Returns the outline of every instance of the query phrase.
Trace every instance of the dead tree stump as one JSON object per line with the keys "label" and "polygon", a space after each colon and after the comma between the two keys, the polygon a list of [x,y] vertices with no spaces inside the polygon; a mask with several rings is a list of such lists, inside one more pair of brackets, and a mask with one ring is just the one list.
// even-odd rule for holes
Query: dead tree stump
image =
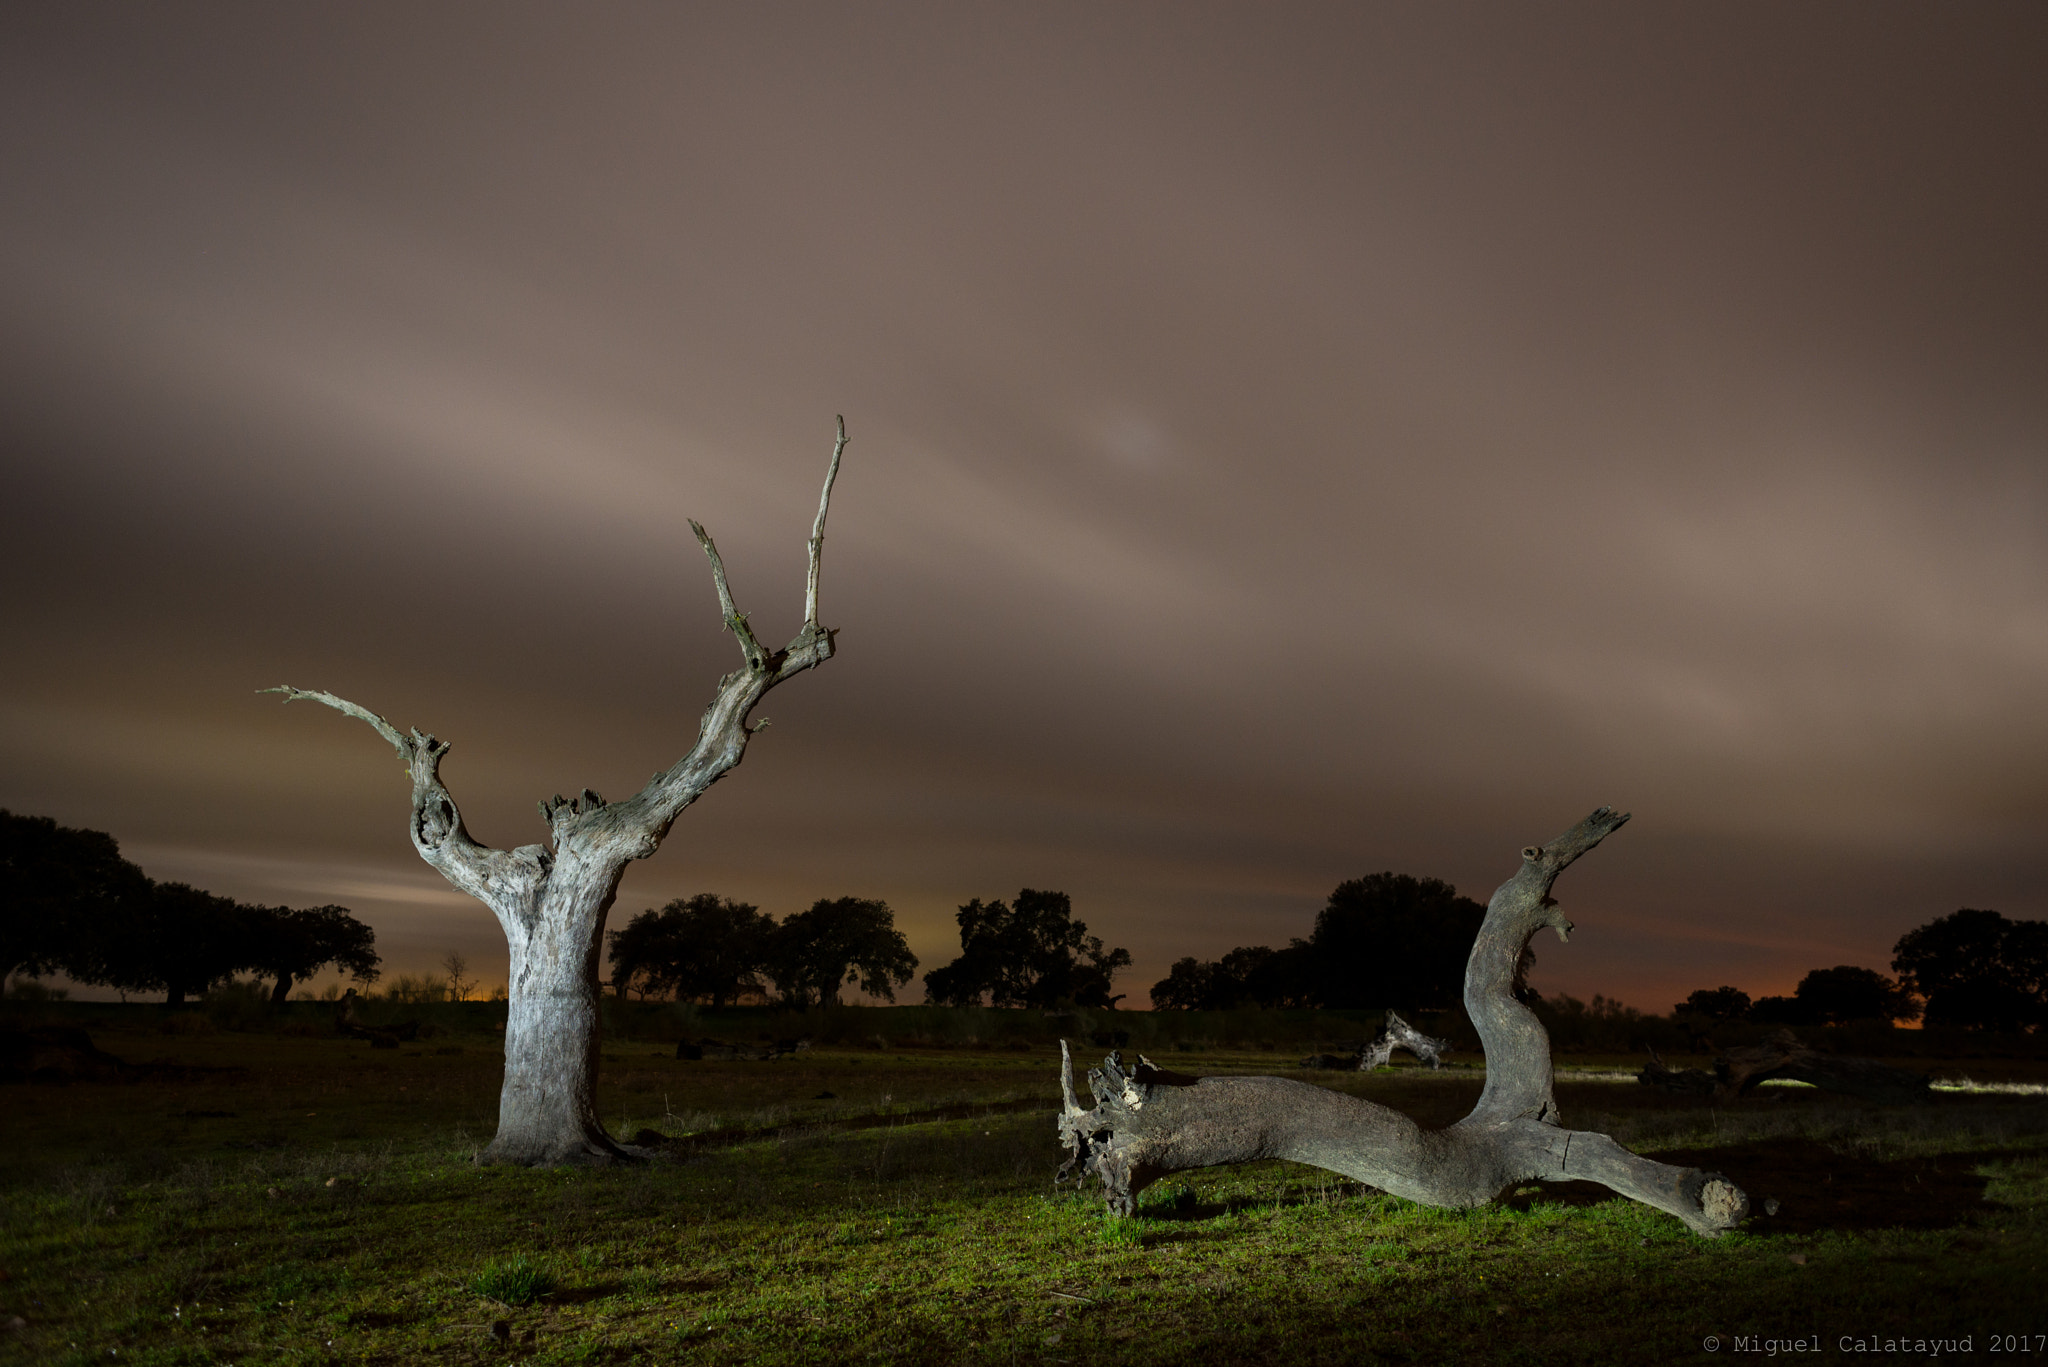
{"label": "dead tree stump", "polygon": [[1158,1069],[1142,1056],[1131,1070],[1115,1052],[1087,1076],[1096,1105],[1085,1110],[1075,1097],[1070,1056],[1063,1041],[1061,1139],[1071,1154],[1059,1177],[1099,1178],[1111,1209],[1128,1216],[1143,1189],[1169,1174],[1197,1168],[1279,1158],[1324,1168],[1425,1205],[1455,1207],[1481,1206],[1520,1182],[1590,1180],[1672,1214],[1702,1235],[1714,1236],[1747,1217],[1748,1198],[1719,1174],[1661,1164],[1636,1155],[1605,1135],[1564,1129],[1554,1098],[1548,1037],[1538,1019],[1512,994],[1516,968],[1530,937],[1547,925],[1566,940],[1571,926],[1548,893],[1559,873],[1629,819],[1604,806],[1558,839],[1523,850],[1521,869],[1495,892],[1468,962],[1463,998],[1489,1063],[1483,1094],[1469,1116],[1444,1130],[1426,1130],[1399,1112],[1311,1084],[1277,1077],[1193,1077]]}
{"label": "dead tree stump", "polygon": [[1422,1034],[1390,1008],[1380,1033],[1361,1050],[1357,1065],[1358,1071],[1371,1071],[1390,1064],[1392,1053],[1397,1049],[1406,1050],[1436,1071],[1442,1068],[1442,1054],[1449,1050],[1450,1042]]}

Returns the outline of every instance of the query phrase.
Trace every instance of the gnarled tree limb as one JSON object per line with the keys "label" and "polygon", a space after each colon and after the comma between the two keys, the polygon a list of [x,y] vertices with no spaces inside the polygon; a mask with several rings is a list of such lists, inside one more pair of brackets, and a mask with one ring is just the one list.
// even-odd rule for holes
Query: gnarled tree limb
{"label": "gnarled tree limb", "polygon": [[1465,1001],[1488,1058],[1487,1086],[1472,1113],[1450,1128],[1430,1131],[1386,1107],[1291,1079],[1268,1077],[1192,1077],[1160,1070],[1144,1059],[1127,1072],[1118,1053],[1087,1075],[1096,1106],[1084,1111],[1074,1094],[1070,1057],[1063,1042],[1061,1136],[1071,1155],[1060,1176],[1098,1176],[1112,1208],[1128,1215],[1142,1189],[1171,1172],[1279,1157],[1328,1169],[1425,1205],[1460,1207],[1482,1205],[1519,1181],[1593,1180],[1676,1216],[1700,1234],[1712,1236],[1740,1222],[1749,1209],[1745,1194],[1717,1174],[1659,1164],[1630,1152],[1605,1135],[1562,1129],[1554,1099],[1547,1035],[1532,1013],[1511,995],[1515,967],[1530,937],[1547,926],[1566,936],[1571,928],[1548,894],[1558,874],[1628,819],[1605,806],[1554,841],[1524,850],[1522,868],[1496,891],[1467,965]]}
{"label": "gnarled tree limb", "polygon": [[419,855],[458,890],[484,903],[498,918],[509,936],[529,931],[552,858],[543,846],[531,845],[504,852],[476,842],[466,830],[457,805],[438,774],[438,765],[451,746],[415,728],[404,734],[382,716],[329,692],[284,685],[257,691],[283,694],[285,701],[312,700],[366,722],[395,747],[412,780],[411,838]]}

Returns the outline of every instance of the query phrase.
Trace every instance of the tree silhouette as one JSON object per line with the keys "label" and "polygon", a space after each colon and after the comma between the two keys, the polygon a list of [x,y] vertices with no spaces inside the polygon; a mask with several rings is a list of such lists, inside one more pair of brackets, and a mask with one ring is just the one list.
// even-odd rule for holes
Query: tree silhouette
{"label": "tree silhouette", "polygon": [[2011,920],[1996,911],[1964,908],[1908,932],[1895,945],[1893,967],[1905,985],[1926,998],[1925,1021],[1931,1025],[2010,1031],[2048,1029],[2048,922]]}
{"label": "tree silhouette", "polygon": [[994,1005],[1046,1007],[1063,1004],[1109,1008],[1121,997],[1111,995],[1114,975],[1132,962],[1127,949],[1106,949],[1101,939],[1087,934],[1087,924],[1074,920],[1070,899],[1062,892],[1022,889],[1012,903],[972,901],[958,910],[962,952],[954,961],[925,975],[928,999],[949,1005],[974,1005],[986,998]]}
{"label": "tree silhouette", "polygon": [[1424,1010],[1448,1008],[1458,1002],[1467,960],[1486,909],[1441,880],[1396,874],[1389,871],[1342,883],[1331,894],[1307,942],[1316,1004],[1335,1008]]}
{"label": "tree silhouette", "polygon": [[275,980],[271,1002],[282,1006],[295,983],[304,982],[332,964],[345,970],[359,983],[369,984],[378,978],[380,957],[374,948],[374,930],[356,919],[346,907],[326,905],[310,908],[265,907],[243,908],[242,919],[250,941],[242,965]]}
{"label": "tree silhouette", "polygon": [[776,928],[773,919],[751,905],[702,892],[635,915],[623,929],[608,934],[614,988],[622,998],[630,986],[652,995],[672,995],[681,1000],[703,1000],[715,1008],[727,1006],[745,996],[764,992],[763,972],[769,957],[769,942]]}
{"label": "tree silhouette", "polygon": [[768,941],[769,971],[785,1001],[800,1008],[837,1005],[843,985],[855,984],[870,995],[894,1002],[894,988],[908,984],[918,964],[903,935],[894,928],[894,913],[884,901],[845,897],[832,900],[820,899],[810,909],[788,916]]}
{"label": "tree silhouette", "polygon": [[1682,1002],[1673,1007],[1673,1015],[1694,1014],[1715,1022],[1740,1020],[1751,1008],[1751,999],[1747,994],[1730,985],[1712,989],[1701,989],[1693,992]]}
{"label": "tree silhouette", "polygon": [[114,934],[113,926],[149,896],[150,882],[141,870],[121,857],[114,838],[104,832],[60,826],[53,818],[18,815],[0,808],[0,993],[4,993],[7,979],[19,970],[34,976],[60,970],[81,981],[94,981],[102,942]]}
{"label": "tree silhouette", "polygon": [[1281,951],[1265,946],[1239,947],[1215,962],[1183,957],[1152,990],[1153,1005],[1165,1009],[1230,1009],[1244,1005],[1416,1010],[1442,1009],[1458,1001],[1466,960],[1486,909],[1441,880],[1385,872],[1340,883],[1329,896],[1307,941],[1297,938]]}
{"label": "tree silhouette", "polygon": [[1310,1005],[1315,992],[1308,967],[1312,956],[1307,942],[1296,938],[1287,949],[1277,951],[1268,946],[1240,946],[1216,961],[1205,962],[1189,957],[1176,961],[1166,978],[1150,989],[1154,1009],[1230,1010],[1245,1006],[1269,1007]]}
{"label": "tree silhouette", "polygon": [[1909,1020],[1919,1017],[1920,1007],[1911,994],[1892,979],[1868,968],[1843,965],[1809,972],[1798,985],[1794,997],[1807,1021],[1820,1024],[1845,1024],[1850,1022]]}
{"label": "tree silhouette", "polygon": [[145,896],[121,901],[119,918],[103,924],[92,945],[91,961],[72,973],[81,980],[113,987],[126,992],[164,991],[168,1005],[183,1005],[188,995],[203,994],[209,987],[253,966],[250,958],[256,947],[249,910],[231,899],[179,882],[151,883]]}

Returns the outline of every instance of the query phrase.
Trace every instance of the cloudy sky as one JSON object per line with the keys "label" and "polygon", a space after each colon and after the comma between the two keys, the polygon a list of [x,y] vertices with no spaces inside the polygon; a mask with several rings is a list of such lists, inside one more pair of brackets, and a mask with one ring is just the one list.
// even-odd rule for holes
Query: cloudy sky
{"label": "cloudy sky", "polygon": [[1383,869],[1438,876],[1483,899],[1535,842],[1609,802],[1636,820],[1559,884],[1581,934],[1542,951],[1537,985],[1659,1009],[1701,985],[1784,992],[1816,965],[1885,966],[1902,931],[1963,905],[2048,916],[2048,18],[2041,5],[295,5],[14,3],[0,13],[0,441],[6,669],[0,671],[0,806],[110,831],[148,872],[267,902],[344,902],[375,926],[392,969],[424,969],[451,947],[502,979],[496,926],[411,853],[403,776],[360,723],[253,692],[279,682],[329,689],[455,743],[444,771],[479,839],[506,846],[542,838],[534,799],[587,786],[622,797],[687,749],[716,678],[738,660],[686,517],[718,536],[742,607],[778,643],[801,617],[803,544],[838,412],[853,436],[832,513],[822,603],[841,655],[768,698],[772,729],[628,879],[612,917],[705,889],[785,914],[827,895],[886,897],[929,968],[954,954],[957,903],[1050,886],[1135,959],[1134,998],[1178,957],[1301,936],[1336,881]]}

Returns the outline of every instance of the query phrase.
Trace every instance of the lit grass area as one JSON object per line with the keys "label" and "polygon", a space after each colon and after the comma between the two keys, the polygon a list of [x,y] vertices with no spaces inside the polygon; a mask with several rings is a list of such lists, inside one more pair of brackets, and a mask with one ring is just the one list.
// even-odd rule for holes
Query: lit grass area
{"label": "lit grass area", "polygon": [[[38,1363],[533,1362],[1658,1362],[1707,1360],[1703,1340],[1820,1338],[1832,1359],[1842,1336],[1945,1337],[2048,1333],[2039,1290],[2048,1256],[2048,1099],[2025,1094],[1960,1093],[1914,1108],[1876,1108],[1797,1088],[1720,1109],[1563,1073],[1558,1092],[1568,1120],[1673,1160],[1714,1165],[1781,1210],[1717,1241],[1698,1240],[1670,1218],[1582,1185],[1524,1188],[1479,1211],[1427,1210],[1302,1166],[1274,1163],[1182,1175],[1148,1191],[1137,1219],[1109,1220],[1096,1197],[1053,1188],[1056,1054],[826,1052],[770,1063],[680,1063],[649,1045],[611,1047],[602,1105],[615,1127],[701,1137],[658,1161],[620,1169],[539,1172],[475,1167],[471,1158],[490,1133],[498,1071],[487,1039],[440,1042],[392,1055],[323,1039],[111,1037],[104,1048],[248,1070],[173,1083],[8,1088],[0,1097],[0,1316],[26,1322],[0,1336],[6,1360]],[[1406,1069],[1376,1074],[1294,1073],[1442,1123],[1470,1107],[1480,1071]],[[1270,1055],[1175,1058],[1201,1071],[1280,1071]]]}

